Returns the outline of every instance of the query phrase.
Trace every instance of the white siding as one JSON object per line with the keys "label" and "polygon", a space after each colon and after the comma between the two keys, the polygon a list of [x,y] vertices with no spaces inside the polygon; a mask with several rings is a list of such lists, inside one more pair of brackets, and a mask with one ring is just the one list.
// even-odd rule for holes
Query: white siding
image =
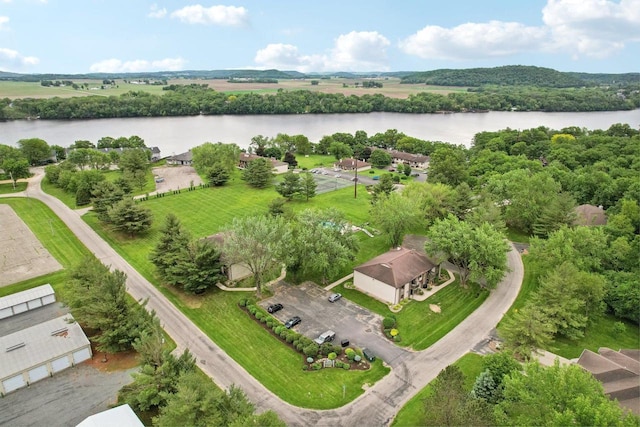
{"label": "white siding", "polygon": [[4,390],[4,393],[8,393],[18,389],[27,385],[23,377],[22,373],[20,374],[2,381],[2,385]]}
{"label": "white siding", "polygon": [[365,275],[357,271],[354,271],[354,283],[355,287],[385,302],[394,304],[398,302],[396,298],[396,288],[379,281],[371,277]]}
{"label": "white siding", "polygon": [[33,383],[49,376],[47,365],[46,364],[32,369],[28,371],[29,377],[29,383]]}
{"label": "white siding", "polygon": [[74,364],[77,364],[82,362],[91,358],[91,353],[89,348],[85,348],[80,350],[73,352],[73,356]]}
{"label": "white siding", "polygon": [[42,298],[43,305],[45,305],[50,304],[55,302],[55,295],[49,295]]}
{"label": "white siding", "polygon": [[56,373],[61,371],[71,366],[71,364],[68,356],[66,355],[63,357],[59,358],[55,360],[51,363],[53,373]]}
{"label": "white siding", "polygon": [[9,317],[13,315],[13,312],[11,307],[8,308],[0,309],[0,319],[3,319]]}

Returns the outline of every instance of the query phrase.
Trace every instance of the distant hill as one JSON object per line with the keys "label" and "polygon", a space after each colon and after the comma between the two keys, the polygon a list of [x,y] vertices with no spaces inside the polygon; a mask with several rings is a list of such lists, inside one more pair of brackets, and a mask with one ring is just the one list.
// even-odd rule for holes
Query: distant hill
{"label": "distant hill", "polygon": [[507,86],[529,86],[562,88],[617,84],[622,85],[640,83],[640,73],[612,74],[597,74],[570,72],[562,72],[548,68],[516,65],[491,68],[443,69],[420,72],[403,71],[395,72],[341,72],[303,73],[295,71],[238,69],[226,70],[194,70],[126,73],[44,74],[22,74],[0,71],[0,80],[37,82],[43,80],[114,79],[153,79],[158,80],[181,79],[267,79],[274,80],[332,78],[357,79],[370,78],[401,78],[402,83],[414,83],[442,86],[464,86],[477,87],[490,85]]}

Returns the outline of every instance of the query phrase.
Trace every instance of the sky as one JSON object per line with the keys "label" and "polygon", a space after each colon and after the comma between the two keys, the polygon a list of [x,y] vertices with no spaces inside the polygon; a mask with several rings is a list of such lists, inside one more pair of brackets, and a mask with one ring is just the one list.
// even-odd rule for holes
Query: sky
{"label": "sky", "polygon": [[552,68],[561,71],[608,73],[640,72],[640,0],[334,0],[311,1],[293,0],[186,1],[168,0],[0,0],[0,70],[24,73],[67,73],[245,69],[273,69],[312,72],[350,71],[355,72],[422,71],[445,68],[455,69],[512,65],[528,65]]}

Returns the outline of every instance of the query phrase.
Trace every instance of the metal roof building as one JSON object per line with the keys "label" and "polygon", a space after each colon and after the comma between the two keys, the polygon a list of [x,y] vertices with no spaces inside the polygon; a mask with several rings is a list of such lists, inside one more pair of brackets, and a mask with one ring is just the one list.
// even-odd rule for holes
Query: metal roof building
{"label": "metal roof building", "polygon": [[4,297],[0,298],[0,319],[2,319],[55,302],[55,294],[53,289],[50,284],[46,284],[34,288],[8,295]]}
{"label": "metal roof building", "polygon": [[88,417],[75,427],[109,427],[113,426],[124,427],[144,427],[144,425],[137,416],[128,404],[124,404],[116,407],[93,415]]}
{"label": "metal roof building", "polygon": [[67,368],[91,358],[91,350],[90,343],[83,331],[70,314],[57,318],[5,336],[0,337],[0,395],[4,395],[10,392],[50,376]]}

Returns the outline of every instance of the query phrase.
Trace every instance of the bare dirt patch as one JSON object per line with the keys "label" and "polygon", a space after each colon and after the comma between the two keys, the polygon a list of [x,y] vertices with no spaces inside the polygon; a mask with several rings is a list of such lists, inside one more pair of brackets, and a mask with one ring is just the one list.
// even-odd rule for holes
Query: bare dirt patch
{"label": "bare dirt patch", "polygon": [[84,363],[97,369],[104,372],[110,372],[126,370],[133,368],[139,365],[138,354],[134,351],[129,351],[117,353],[114,354],[101,352],[96,349],[94,343],[91,344],[93,354],[93,358]]}
{"label": "bare dirt patch", "polygon": [[0,287],[56,271],[63,268],[43,246],[28,227],[13,210],[9,205],[0,204]]}
{"label": "bare dirt patch", "polygon": [[156,182],[156,192],[161,193],[174,190],[189,188],[191,186],[189,185],[198,186],[204,182],[202,180],[193,167],[189,166],[164,166],[153,168],[152,171],[157,180],[162,179],[162,182]]}
{"label": "bare dirt patch", "polygon": [[429,307],[433,312],[437,313],[441,313],[441,307],[437,305],[433,304],[430,304]]}

